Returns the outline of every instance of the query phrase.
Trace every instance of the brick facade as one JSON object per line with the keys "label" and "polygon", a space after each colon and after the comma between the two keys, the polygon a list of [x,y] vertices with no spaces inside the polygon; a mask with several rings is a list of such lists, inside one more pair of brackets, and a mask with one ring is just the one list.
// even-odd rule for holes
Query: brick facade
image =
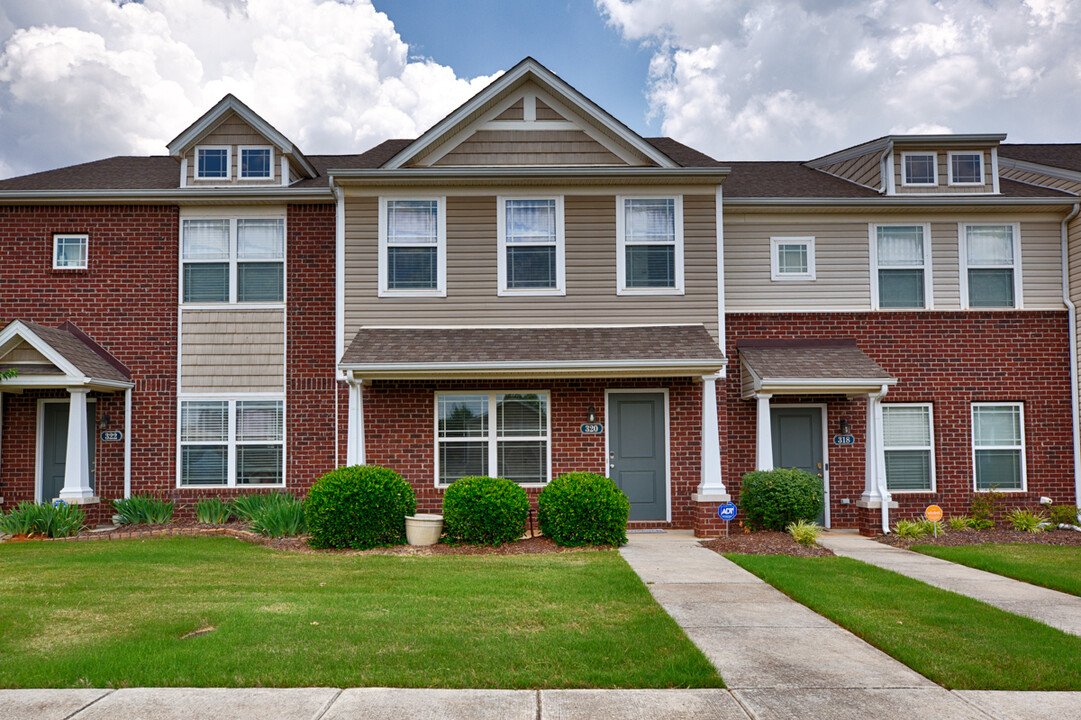
{"label": "brick facade", "polygon": [[[928,504],[939,504],[947,516],[967,513],[972,496],[971,402],[1024,402],[1028,492],[1007,492],[1006,507],[1037,507],[1041,495],[1051,497],[1058,503],[1074,502],[1068,321],[1066,312],[1021,312],[820,313],[812,314],[730,314],[727,318],[729,369],[727,385],[728,450],[724,458],[724,479],[731,494],[737,495],[741,475],[755,468],[756,404],[740,398],[740,370],[736,345],[740,339],[799,339],[854,338],[861,348],[898,381],[882,401],[933,403],[936,492],[894,494],[899,507],[890,513],[891,519],[919,517]],[[846,418],[857,441],[851,446],[828,445],[832,526],[857,527],[860,523],[856,502],[864,490],[866,399],[840,396],[774,396],[770,404],[819,403],[826,405],[827,423],[824,432],[828,438],[837,433],[840,420]],[[864,523],[880,527],[879,510],[865,511]]]}

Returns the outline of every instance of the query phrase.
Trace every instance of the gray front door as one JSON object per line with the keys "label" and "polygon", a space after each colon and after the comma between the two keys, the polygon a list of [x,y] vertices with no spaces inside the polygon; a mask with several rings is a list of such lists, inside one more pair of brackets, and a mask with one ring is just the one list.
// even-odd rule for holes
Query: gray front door
{"label": "gray front door", "polygon": [[[43,407],[42,472],[42,501],[47,503],[58,497],[64,485],[69,414],[69,402],[44,402]],[[87,426],[91,487],[95,487],[94,473],[95,457],[95,403],[87,402]]]}
{"label": "gray front door", "polygon": [[[771,408],[772,437],[774,468],[799,468],[823,479],[823,492],[825,492],[824,481],[822,428],[822,413],[819,407]],[[821,525],[825,525],[825,503],[816,521]]]}
{"label": "gray front door", "polygon": [[610,477],[631,501],[629,520],[667,520],[666,476],[667,452],[665,441],[664,393],[610,393],[608,405],[610,465]]}

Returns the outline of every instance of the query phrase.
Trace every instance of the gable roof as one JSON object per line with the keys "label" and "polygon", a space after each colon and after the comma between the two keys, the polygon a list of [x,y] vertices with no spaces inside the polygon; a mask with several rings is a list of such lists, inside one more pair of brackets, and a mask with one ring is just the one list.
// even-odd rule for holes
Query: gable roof
{"label": "gable roof", "polygon": [[429,129],[385,163],[385,167],[392,169],[402,168],[428,150],[452,137],[497,100],[507,95],[524,82],[531,80],[555,95],[566,99],[568,103],[613,136],[661,167],[679,167],[672,160],[628,127],[531,57],[527,57]]}
{"label": "gable roof", "polygon": [[[21,340],[35,349],[60,370],[64,382],[116,388],[132,386],[130,370],[72,323],[66,321],[58,329],[22,320],[14,320],[0,332],[0,346],[10,345],[12,341]],[[8,385],[24,384],[17,378],[4,382]],[[5,366],[1,358],[0,366]]]}

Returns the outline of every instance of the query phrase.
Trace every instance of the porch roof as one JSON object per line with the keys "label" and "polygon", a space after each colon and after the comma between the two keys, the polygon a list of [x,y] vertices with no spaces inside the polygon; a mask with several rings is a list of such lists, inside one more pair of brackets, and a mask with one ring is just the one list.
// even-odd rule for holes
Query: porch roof
{"label": "porch roof", "polygon": [[885,385],[894,385],[898,381],[861,350],[854,339],[839,339],[781,340],[740,340],[737,345],[742,370],[742,396],[747,399],[758,393],[779,394],[863,394],[879,390]]}
{"label": "porch roof", "polygon": [[727,362],[716,342],[703,325],[495,327],[361,327],[346,351],[338,368],[364,379],[422,379],[484,377],[646,377],[711,375],[720,371]]}
{"label": "porch roof", "polygon": [[[14,320],[0,332],[0,370],[16,369],[19,373],[16,377],[0,382],[4,390],[18,390],[35,387],[59,387],[86,386],[101,390],[115,390],[133,387],[130,370],[71,322],[64,322],[61,326],[54,328],[22,320]],[[28,352],[18,353],[18,359],[12,357],[20,347],[26,347]]]}

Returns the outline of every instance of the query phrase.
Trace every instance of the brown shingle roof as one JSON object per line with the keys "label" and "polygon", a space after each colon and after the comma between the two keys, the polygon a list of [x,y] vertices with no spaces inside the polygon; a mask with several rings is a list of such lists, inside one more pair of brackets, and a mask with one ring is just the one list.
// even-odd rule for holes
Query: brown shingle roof
{"label": "brown shingle roof", "polygon": [[999,144],[998,149],[999,155],[1006,158],[1041,164],[1074,171],[1081,172],[1081,143],[1065,143],[1063,144]]}
{"label": "brown shingle roof", "polygon": [[788,161],[767,162],[739,162],[723,163],[732,169],[724,184],[724,198],[875,198],[881,196],[877,191],[806,166],[800,162]]}
{"label": "brown shingle roof", "polygon": [[845,339],[831,340],[752,340],[738,341],[738,351],[741,361],[750,367],[756,375],[764,379],[804,378],[809,379],[877,379],[888,380],[892,377],[860,349],[854,340]]}
{"label": "brown shingle roof", "polygon": [[654,138],[643,138],[648,142],[682,167],[724,167],[724,164],[701,152],[672,139],[667,137],[656,137]]}
{"label": "brown shingle roof", "polygon": [[23,321],[26,327],[87,377],[108,381],[125,382],[130,380],[131,374],[122,364],[71,323],[65,323],[58,329]]}
{"label": "brown shingle roof", "polygon": [[119,156],[110,158],[4,180],[0,180],[0,191],[63,190],[147,190],[179,188],[180,164],[169,156],[153,156],[145,157]]}

